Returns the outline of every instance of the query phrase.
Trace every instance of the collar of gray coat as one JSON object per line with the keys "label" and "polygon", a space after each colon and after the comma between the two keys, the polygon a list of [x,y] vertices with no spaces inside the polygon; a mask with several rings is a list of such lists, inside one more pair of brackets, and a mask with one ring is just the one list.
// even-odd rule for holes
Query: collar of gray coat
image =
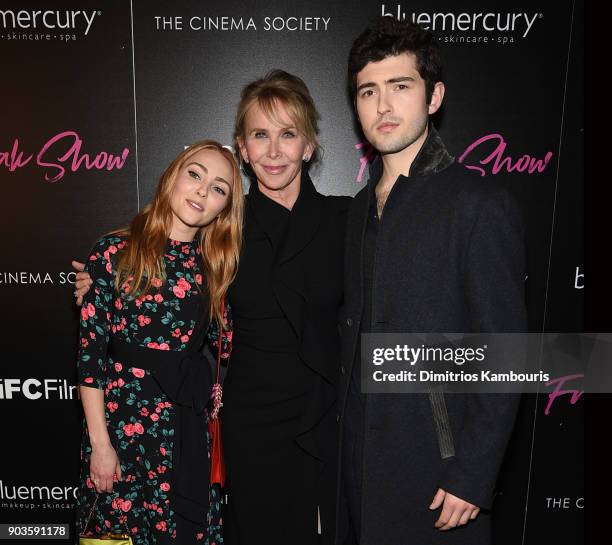
{"label": "collar of gray coat", "polygon": [[[408,176],[411,177],[424,176],[437,173],[449,167],[454,161],[454,157],[449,154],[439,134],[432,123],[429,121],[428,130],[428,136],[416,156],[410,168]],[[370,182],[377,183],[381,176],[383,167],[381,158],[378,155],[369,170],[370,174]]]}

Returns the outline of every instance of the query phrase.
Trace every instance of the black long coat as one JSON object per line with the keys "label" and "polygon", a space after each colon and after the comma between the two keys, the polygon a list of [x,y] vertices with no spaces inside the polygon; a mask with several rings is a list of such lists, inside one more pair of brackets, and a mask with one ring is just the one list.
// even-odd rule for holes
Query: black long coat
{"label": "black long coat", "polygon": [[[248,384],[238,384],[236,377],[240,366],[253,366],[256,362],[233,357],[226,381],[226,404],[222,412],[230,489],[230,502],[237,497],[237,484],[254,504],[247,520],[236,520],[247,543],[313,543],[316,539],[316,505],[319,509],[323,544],[333,544],[335,525],[335,510],[337,442],[336,410],[338,367],[340,352],[338,317],[343,300],[343,254],[349,197],[324,196],[317,192],[307,174],[303,173],[299,198],[290,215],[286,232],[278,241],[269,228],[269,208],[263,207],[265,199],[254,185],[245,202],[245,246],[241,257],[240,272],[243,288],[251,282],[253,291],[258,289],[255,270],[270,267],[269,280],[274,297],[289,327],[282,327],[295,341],[297,354],[267,353],[270,359],[256,363],[266,368],[274,364],[279,376],[250,376]],[[309,471],[315,464],[315,482],[301,473],[301,465],[281,468],[283,472],[294,470],[295,481],[308,478],[308,491],[298,488],[287,490],[287,482],[278,482],[279,468],[276,474],[257,462],[262,451],[276,449],[270,456],[285,460],[278,452],[278,438],[269,437],[270,429],[277,429],[279,419],[291,428],[295,450],[307,458]],[[273,381],[279,389],[273,394],[280,399],[294,396],[293,392],[282,390],[284,383],[295,384],[295,377],[289,376],[294,368],[295,355],[306,372],[298,372],[309,383],[305,385],[311,394],[297,415],[274,414],[275,428],[267,421],[254,420],[262,413],[249,410],[249,402],[256,406],[270,403],[264,392]],[[265,504],[272,501],[291,506],[310,499],[313,485],[316,503],[312,509],[312,536],[296,536],[299,528],[289,528],[293,535],[284,535],[291,521],[274,521],[275,508]],[[253,242],[268,239],[269,251],[264,255],[254,256],[251,249]],[[253,339],[260,348],[256,355],[266,354],[264,347],[274,343],[269,339]],[[235,355],[238,349],[240,330],[239,318],[235,314]],[[275,361],[284,357],[287,361],[285,377]],[[234,493],[231,480],[239,471],[243,477],[240,483],[234,482]],[[246,437],[252,437],[253,445],[242,445]],[[259,512],[265,512],[269,520],[257,518]],[[261,490],[251,484],[263,481]],[[236,294],[230,288],[230,303]]]}
{"label": "black long coat", "polygon": [[[374,263],[371,324],[374,332],[505,332],[526,331],[524,247],[521,215],[509,196],[489,179],[483,180],[460,165],[444,158],[445,150],[434,129],[415,161],[409,177],[400,176],[387,200],[379,227]],[[439,487],[486,510],[491,507],[497,474],[514,421],[518,402],[517,396],[464,394],[446,395],[446,406],[454,440],[455,456],[442,460],[428,394],[374,394],[366,396],[364,436],[361,545],[478,545],[490,542],[490,517],[486,511],[466,526],[445,533],[433,528],[440,512],[427,509]],[[362,253],[367,211],[380,175],[380,165],[372,171],[370,183],[355,197],[348,215],[345,272],[345,307],[341,320],[343,344],[338,418],[341,426],[345,418],[346,400],[363,311],[363,274]],[[340,486],[338,494],[338,543],[344,537],[347,525],[347,512]]]}

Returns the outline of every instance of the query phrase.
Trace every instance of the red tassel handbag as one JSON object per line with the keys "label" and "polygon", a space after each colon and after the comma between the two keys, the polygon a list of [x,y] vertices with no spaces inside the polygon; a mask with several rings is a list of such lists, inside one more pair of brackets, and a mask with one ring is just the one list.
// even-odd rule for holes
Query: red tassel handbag
{"label": "red tassel handbag", "polygon": [[[212,388],[211,399],[212,397],[212,409],[210,412],[208,422],[208,429],[211,441],[210,464],[210,484],[219,484],[222,488],[225,484],[226,476],[226,471],[223,454],[221,431],[221,426],[219,418],[219,412],[222,406],[222,387],[220,381],[220,373],[222,342],[222,325],[220,322],[219,327],[219,342],[217,358],[217,366],[216,381]],[[222,316],[224,313],[224,303],[222,303]]]}

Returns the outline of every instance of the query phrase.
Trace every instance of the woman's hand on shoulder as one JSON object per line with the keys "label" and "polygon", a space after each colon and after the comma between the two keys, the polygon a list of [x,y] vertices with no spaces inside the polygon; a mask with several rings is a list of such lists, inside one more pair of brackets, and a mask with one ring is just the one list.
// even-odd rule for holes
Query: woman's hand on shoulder
{"label": "woman's hand on shoulder", "polygon": [[89,290],[93,282],[88,272],[84,271],[85,266],[83,263],[76,261],[72,261],[72,266],[77,272],[76,278],[74,295],[76,299],[76,303],[78,306],[82,306],[83,298]]}

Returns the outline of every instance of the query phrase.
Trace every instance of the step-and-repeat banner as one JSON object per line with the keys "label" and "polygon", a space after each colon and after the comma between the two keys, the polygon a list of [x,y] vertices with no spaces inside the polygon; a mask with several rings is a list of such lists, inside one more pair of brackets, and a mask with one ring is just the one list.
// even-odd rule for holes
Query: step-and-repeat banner
{"label": "step-and-repeat banner", "polygon": [[[353,195],[364,186],[372,153],[356,126],[345,78],[348,51],[352,42],[372,18],[380,14],[415,21],[436,33],[445,59],[446,104],[434,120],[453,156],[486,178],[500,180],[524,207],[528,221],[528,276],[526,280],[531,331],[581,332],[584,283],[583,257],[583,2],[569,0],[524,2],[506,1],[280,1],[63,1],[3,0],[0,9],[0,56],[3,68],[0,89],[0,167],[3,250],[0,254],[0,288],[2,311],[0,394],[2,437],[0,473],[0,523],[70,523],[73,519],[82,416],[74,380],[78,312],[72,297],[74,277],[69,261],[83,258],[100,234],[125,224],[151,197],[161,171],[185,145],[208,136],[231,146],[233,117],[243,85],[277,67],[304,78],[320,111],[323,161],[314,174],[315,185],[324,194]],[[547,394],[525,396],[500,478],[494,513],[495,544],[582,543],[584,513],[583,398],[570,381],[562,386],[567,393],[552,398]]]}

